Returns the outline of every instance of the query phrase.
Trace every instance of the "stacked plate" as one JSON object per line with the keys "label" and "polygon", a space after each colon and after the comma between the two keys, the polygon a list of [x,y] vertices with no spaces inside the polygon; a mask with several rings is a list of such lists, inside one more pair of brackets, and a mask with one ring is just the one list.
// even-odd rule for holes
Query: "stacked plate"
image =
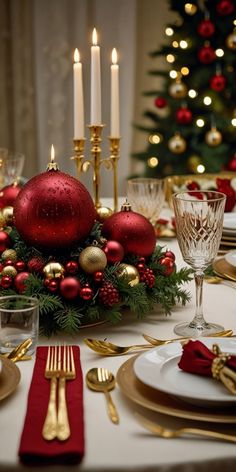
{"label": "stacked plate", "polygon": [[[182,354],[182,347],[179,341],[169,344],[160,346],[147,351],[140,355],[126,361],[119,369],[117,375],[117,382],[121,390],[131,401],[148,409],[154,411],[168,415],[187,419],[220,423],[236,423],[236,397],[228,392],[221,382],[210,378],[186,373],[179,369],[178,363]],[[213,344],[217,342],[222,351],[236,354],[236,344],[234,338],[202,338],[201,341],[211,349]]]}
{"label": "stacked plate", "polygon": [[232,212],[234,213],[225,213],[224,218],[223,228],[220,249],[219,253],[223,254],[230,250],[231,249],[236,248],[236,212]]}

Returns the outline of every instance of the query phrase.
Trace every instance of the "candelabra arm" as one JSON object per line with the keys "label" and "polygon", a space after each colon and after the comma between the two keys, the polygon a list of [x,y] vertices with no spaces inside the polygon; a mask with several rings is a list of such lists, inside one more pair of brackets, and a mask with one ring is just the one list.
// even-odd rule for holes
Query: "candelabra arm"
{"label": "candelabra arm", "polygon": [[82,168],[84,156],[85,138],[81,138],[79,139],[75,139],[73,140],[74,144],[74,151],[75,155],[70,158],[75,161],[77,172],[77,177],[79,178]]}
{"label": "candelabra arm", "polygon": [[114,211],[118,211],[118,164],[120,149],[120,137],[109,137],[110,143],[110,158],[112,162],[113,168],[113,191],[114,207]]}
{"label": "candelabra arm", "polygon": [[101,147],[100,145],[102,140],[101,136],[104,125],[89,125],[90,132],[91,152],[93,159],[93,167],[94,171],[93,176],[94,200],[95,207],[96,209],[100,207],[101,207],[100,198],[100,169],[101,151]]}

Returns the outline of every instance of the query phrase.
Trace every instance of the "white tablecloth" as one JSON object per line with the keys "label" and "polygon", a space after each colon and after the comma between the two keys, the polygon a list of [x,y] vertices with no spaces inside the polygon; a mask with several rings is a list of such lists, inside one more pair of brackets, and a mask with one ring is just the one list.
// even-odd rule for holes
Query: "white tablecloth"
{"label": "white tablecloth", "polygon": [[[134,471],[177,472],[208,471],[210,467],[215,471],[233,471],[236,467],[236,449],[235,444],[199,438],[184,438],[168,440],[157,438],[148,433],[137,421],[134,415],[134,411],[139,411],[146,416],[171,427],[187,425],[187,420],[180,420],[149,411],[137,405],[125,397],[117,387],[112,393],[113,399],[117,406],[120,416],[120,425],[115,425],[107,418],[105,399],[102,393],[91,392],[84,384],[84,399],[86,438],[86,451],[83,463],[77,468],[84,472],[113,472],[118,471],[127,472]],[[77,343],[81,349],[81,358],[84,377],[87,370],[94,366],[104,366],[116,373],[119,367],[130,355],[108,358],[100,357],[83,344],[83,338],[88,337],[107,338],[113,342],[122,345],[145,342],[142,338],[142,332],[161,338],[173,337],[173,327],[178,322],[191,319],[193,315],[195,302],[193,281],[186,287],[193,292],[192,301],[185,307],[177,306],[171,316],[166,317],[156,311],[142,321],[137,321],[133,316],[125,315],[123,321],[115,326],[105,324],[92,328],[85,328],[73,339],[66,338],[69,342]],[[18,461],[17,453],[25,414],[27,398],[34,362],[32,361],[18,363],[22,376],[20,384],[14,394],[0,403],[0,426],[1,430],[0,449],[0,472],[29,470],[29,467],[23,467]],[[204,310],[207,320],[222,323],[225,328],[232,328],[236,333],[236,294],[235,289],[224,285],[212,285],[204,284]],[[178,266],[183,265],[176,240],[168,242],[168,247],[176,253]],[[56,466],[54,470],[69,470],[69,466]],[[55,339],[49,341],[41,338],[40,344],[55,343]],[[43,470],[53,471],[54,467],[43,467]],[[214,429],[214,423],[203,424]],[[159,241],[161,245],[167,244],[165,241]],[[78,470],[75,465],[73,470]]]}

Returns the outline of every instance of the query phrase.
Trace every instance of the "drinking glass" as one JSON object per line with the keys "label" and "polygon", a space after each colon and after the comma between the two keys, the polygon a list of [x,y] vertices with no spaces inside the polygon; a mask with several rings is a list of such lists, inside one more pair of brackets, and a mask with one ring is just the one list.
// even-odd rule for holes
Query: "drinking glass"
{"label": "drinking glass", "polygon": [[5,182],[5,185],[9,185],[11,184],[22,176],[22,173],[24,165],[25,158],[24,154],[18,152],[14,152],[12,153],[8,153],[3,161],[3,165],[2,166],[3,170],[3,174]]}
{"label": "drinking glass", "polygon": [[39,302],[36,298],[18,295],[10,295],[8,296],[0,297],[0,352],[5,354],[9,352],[23,341],[29,338],[33,341],[28,352],[31,355],[35,350],[38,338],[39,320]]}
{"label": "drinking glass", "polygon": [[212,262],[217,254],[221,240],[225,203],[226,198],[225,194],[215,191],[191,191],[187,192],[176,193],[173,197],[173,203],[176,222],[176,229],[178,242],[184,261],[193,268],[196,288],[196,308],[195,315],[192,321],[179,324],[174,328],[174,332],[179,335],[184,336],[209,335],[224,329],[222,326],[206,322],[203,315],[202,294],[204,271]]}
{"label": "drinking glass", "polygon": [[132,210],[137,212],[141,214],[147,218],[153,225],[155,225],[162,209],[164,203],[165,197],[165,183],[164,179],[152,178],[135,178],[127,180],[127,197],[130,204],[131,204]]}

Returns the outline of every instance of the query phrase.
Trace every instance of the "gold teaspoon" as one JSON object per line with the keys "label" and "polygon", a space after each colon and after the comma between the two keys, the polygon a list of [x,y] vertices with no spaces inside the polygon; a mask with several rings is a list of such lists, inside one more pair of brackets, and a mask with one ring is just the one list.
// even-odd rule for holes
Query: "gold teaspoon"
{"label": "gold teaspoon", "polygon": [[113,423],[118,424],[119,422],[119,418],[118,413],[110,395],[109,391],[115,388],[115,378],[113,374],[109,370],[105,368],[92,368],[87,372],[86,377],[86,383],[89,388],[94,391],[103,392],[105,395],[107,402],[108,410],[108,414],[110,418]]}

